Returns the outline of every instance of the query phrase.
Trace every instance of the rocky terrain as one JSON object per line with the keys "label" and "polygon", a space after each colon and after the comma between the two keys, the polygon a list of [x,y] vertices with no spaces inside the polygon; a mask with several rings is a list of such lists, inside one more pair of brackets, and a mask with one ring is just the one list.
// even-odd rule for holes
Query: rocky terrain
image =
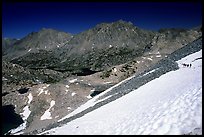
{"label": "rocky terrain", "polygon": [[17,39],[6,38],[2,38],[2,55],[3,55],[7,54],[4,52],[7,51],[10,47],[11,49],[11,47],[14,43],[18,41]]}
{"label": "rocky terrain", "polygon": [[55,48],[59,48],[61,47],[69,41],[72,37],[72,35],[67,33],[51,29],[42,28],[39,32],[32,32],[25,37],[17,41],[9,48],[5,51],[5,54],[4,59],[12,60],[12,59],[20,57],[29,53],[37,53],[42,50],[48,51]]}
{"label": "rocky terrain", "polygon": [[[30,112],[29,116],[26,120],[26,126],[25,133],[43,129],[48,125],[54,123],[74,110],[78,107],[86,102],[91,98],[102,92],[123,80],[133,75],[144,73],[162,59],[167,59],[168,55],[190,43],[202,36],[202,32],[199,28],[187,30],[185,29],[162,29],[156,32],[141,29],[135,26],[131,23],[120,20],[112,23],[102,23],[91,29],[76,35],[73,35],[49,29],[43,29],[38,32],[32,33],[20,40],[16,42],[9,48],[5,50],[2,62],[2,106],[11,105],[15,106],[15,112],[23,117],[24,108],[29,108]],[[47,110],[51,113],[51,118],[42,118]],[[50,102],[54,100],[55,104],[52,108]]]}

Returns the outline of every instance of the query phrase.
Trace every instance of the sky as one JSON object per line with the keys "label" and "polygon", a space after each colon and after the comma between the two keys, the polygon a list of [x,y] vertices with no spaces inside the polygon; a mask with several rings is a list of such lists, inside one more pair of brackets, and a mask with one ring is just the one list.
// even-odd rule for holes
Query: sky
{"label": "sky", "polygon": [[3,2],[2,7],[2,36],[9,38],[23,38],[28,34],[32,32],[36,32],[43,28],[52,28],[61,31],[67,32],[72,34],[76,34],[89,29],[95,26],[100,23],[106,22],[107,23],[113,22],[121,19],[125,21],[130,21],[136,26],[144,29],[153,30],[158,30],[161,28],[190,28],[198,26],[202,24],[202,9],[201,2],[6,2],[8,3]]}

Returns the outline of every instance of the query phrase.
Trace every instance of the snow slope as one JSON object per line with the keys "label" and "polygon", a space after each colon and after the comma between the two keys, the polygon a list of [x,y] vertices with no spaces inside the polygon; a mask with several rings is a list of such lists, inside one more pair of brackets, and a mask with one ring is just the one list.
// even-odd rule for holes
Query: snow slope
{"label": "snow slope", "polygon": [[[191,132],[197,132],[193,134],[202,134],[202,57],[202,49],[200,51],[192,54],[178,61],[177,62],[180,68],[175,71],[171,71],[149,82],[137,89],[125,95],[120,98],[105,105],[93,111],[86,114],[85,115],[66,124],[61,127],[54,128],[40,134],[55,134],[59,135],[66,134],[188,134]],[[193,67],[183,67],[181,63],[191,63]]]}

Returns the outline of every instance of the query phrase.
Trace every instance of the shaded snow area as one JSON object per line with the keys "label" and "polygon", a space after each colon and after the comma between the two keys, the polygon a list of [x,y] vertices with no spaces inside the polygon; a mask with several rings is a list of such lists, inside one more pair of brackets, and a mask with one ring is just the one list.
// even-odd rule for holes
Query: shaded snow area
{"label": "shaded snow area", "polygon": [[26,121],[29,116],[31,112],[32,111],[30,111],[28,106],[27,106],[23,108],[24,112],[19,114],[23,115],[23,118],[22,118],[24,121],[24,123],[23,123],[19,126],[17,128],[13,129],[10,130],[11,133],[17,135],[24,133],[24,132],[21,131],[24,130],[26,127],[27,121]]}
{"label": "shaded snow area", "polygon": [[41,117],[40,120],[51,119],[52,119],[51,115],[50,110],[55,104],[55,101],[52,100],[50,103],[50,106]]}
{"label": "shaded snow area", "polygon": [[[10,130],[12,134],[19,135],[19,134],[23,134],[24,132],[21,131],[26,128],[27,120],[27,119],[29,116],[31,112],[29,109],[29,106],[26,106],[22,109],[25,110],[21,113],[19,114],[23,115],[23,118],[22,118],[24,121],[24,123],[23,123],[19,126],[17,128],[13,129]],[[28,99],[28,104],[30,104],[33,98],[32,94],[30,93],[29,92]]]}
{"label": "shaded snow area", "polygon": [[[88,113],[83,116],[72,121],[60,127],[54,128],[43,133],[50,134],[58,134],[56,135],[65,134],[134,134],[138,135],[141,134],[189,134],[190,132],[194,132],[194,134],[202,134],[202,57],[202,50],[177,61],[178,64],[183,63],[192,63],[192,67],[185,68],[181,66],[178,70],[169,72],[149,82],[137,89],[127,94],[116,100],[104,105],[99,108]],[[90,104],[90,106],[93,105],[93,100]],[[95,99],[93,97],[90,101]]]}

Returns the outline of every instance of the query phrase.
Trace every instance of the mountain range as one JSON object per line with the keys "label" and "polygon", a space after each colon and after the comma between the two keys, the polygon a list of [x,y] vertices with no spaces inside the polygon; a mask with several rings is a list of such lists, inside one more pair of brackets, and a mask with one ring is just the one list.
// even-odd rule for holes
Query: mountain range
{"label": "mountain range", "polygon": [[[30,114],[26,121],[26,128],[22,130],[27,133],[44,128],[70,113],[93,97],[103,92],[125,79],[134,75],[138,75],[145,72],[162,60],[167,58],[173,53],[199,39],[202,35],[202,25],[191,29],[173,28],[164,28],[157,31],[152,31],[139,28],[135,26],[130,22],[121,20],[111,23],[101,23],[90,29],[75,35],[51,29],[44,28],[37,32],[32,32],[20,40],[6,38],[2,38],[2,106],[15,105],[15,112],[20,115],[23,113],[25,106],[29,106]],[[52,119],[41,120],[44,111],[48,110],[51,100],[55,100],[55,106],[52,111]],[[32,95],[32,102],[29,101]]]}

